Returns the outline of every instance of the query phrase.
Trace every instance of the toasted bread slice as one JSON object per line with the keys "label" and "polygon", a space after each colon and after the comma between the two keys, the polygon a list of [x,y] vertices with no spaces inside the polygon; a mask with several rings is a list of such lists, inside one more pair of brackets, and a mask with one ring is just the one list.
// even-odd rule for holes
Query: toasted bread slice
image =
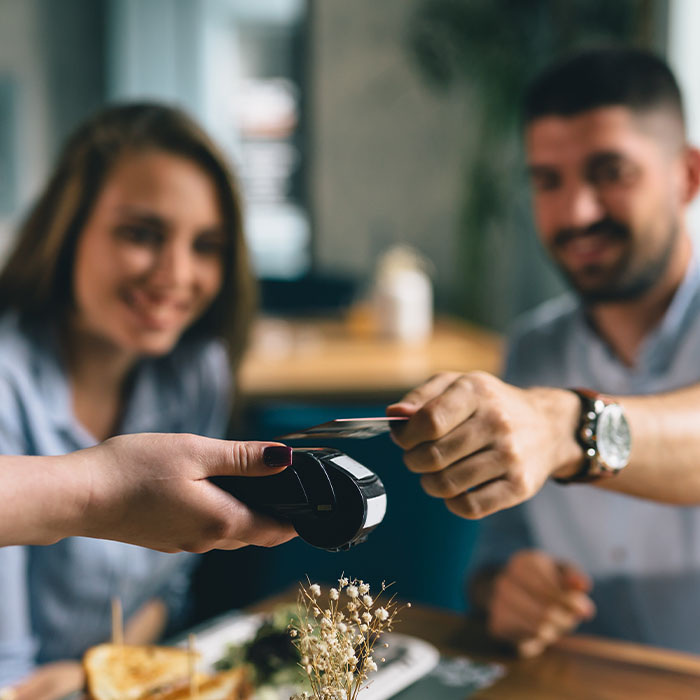
{"label": "toasted bread slice", "polygon": [[[251,697],[253,689],[243,668],[238,668],[228,671],[224,671],[204,680],[198,684],[196,700],[246,700]],[[192,697],[189,684],[182,686],[168,690],[157,691],[143,696],[140,700],[188,700]]]}
{"label": "toasted bread slice", "polygon": [[187,650],[175,647],[141,646],[102,644],[89,649],[84,655],[83,662],[86,674],[88,693],[91,700],[137,700],[158,689],[169,689],[174,685],[183,683],[188,677],[190,662],[190,656]]}

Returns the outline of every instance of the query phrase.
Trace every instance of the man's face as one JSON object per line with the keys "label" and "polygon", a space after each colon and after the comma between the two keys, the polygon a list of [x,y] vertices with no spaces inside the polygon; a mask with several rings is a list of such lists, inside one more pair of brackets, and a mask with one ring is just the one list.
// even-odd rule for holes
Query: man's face
{"label": "man's face", "polygon": [[526,141],[528,164],[532,182],[535,218],[543,244],[569,281],[586,302],[593,303],[637,298],[652,288],[664,274],[676,242],[682,212],[683,173],[681,149],[673,134],[672,118],[662,113],[640,117],[623,107],[602,107],[569,117],[545,116],[534,120],[527,126]]}

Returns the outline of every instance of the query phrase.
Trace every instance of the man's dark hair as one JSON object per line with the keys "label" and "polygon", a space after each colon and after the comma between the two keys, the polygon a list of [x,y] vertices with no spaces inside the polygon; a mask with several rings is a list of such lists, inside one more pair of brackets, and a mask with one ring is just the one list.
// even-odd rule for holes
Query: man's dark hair
{"label": "man's dark hair", "polygon": [[572,116],[594,108],[610,106],[622,106],[638,113],[661,109],[669,111],[678,119],[680,124],[684,124],[682,97],[676,80],[666,63],[653,53],[639,49],[618,47],[590,49],[574,55],[550,67],[531,84],[525,96],[523,117],[525,125],[540,117],[549,115]]}

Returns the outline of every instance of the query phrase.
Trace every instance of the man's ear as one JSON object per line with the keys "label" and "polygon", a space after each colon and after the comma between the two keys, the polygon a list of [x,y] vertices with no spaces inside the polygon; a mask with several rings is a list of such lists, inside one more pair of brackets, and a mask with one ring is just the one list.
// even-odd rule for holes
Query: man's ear
{"label": "man's ear", "polygon": [[689,204],[697,195],[700,190],[700,150],[694,146],[687,145],[684,150],[684,163],[685,177],[683,197],[683,204]]}

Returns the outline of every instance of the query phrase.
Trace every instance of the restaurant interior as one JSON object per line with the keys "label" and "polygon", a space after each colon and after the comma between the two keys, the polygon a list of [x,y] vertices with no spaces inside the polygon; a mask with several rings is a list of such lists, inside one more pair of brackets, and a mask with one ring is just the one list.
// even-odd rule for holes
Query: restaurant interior
{"label": "restaurant interior", "polygon": [[[614,42],[651,49],[668,59],[685,97],[690,138],[700,142],[700,48],[694,28],[700,24],[700,5],[692,0],[325,0],[0,0],[0,260],[6,257],[19,224],[44,183],[69,132],[101,106],[119,101],[152,100],[180,106],[204,126],[233,165],[243,193],[246,239],[258,283],[259,306],[244,359],[237,374],[229,439],[267,440],[335,419],[384,416],[386,407],[441,370],[500,372],[505,337],[515,317],[567,288],[536,239],[523,151],[519,103],[524,86],[552,59],[576,48]],[[480,523],[451,514],[440,499],[428,497],[387,433],[370,439],[330,438],[290,441],[291,446],[335,447],[379,475],[387,492],[387,510],[382,523],[363,543],[342,552],[323,551],[298,538],[273,549],[254,547],[201,554],[193,577],[188,628],[290,591],[300,582],[332,583],[344,575],[360,577],[376,590],[391,581],[400,599],[436,612],[431,622],[406,615],[413,634],[429,623],[457,636],[459,620],[469,611],[465,588]],[[570,657],[594,652],[564,644],[543,676],[518,660],[519,686],[531,689],[520,696],[513,681],[491,697],[622,697],[641,682],[628,668],[638,662],[612,648],[599,652],[597,669],[620,694],[559,695],[545,684]],[[648,674],[683,674],[679,686],[700,690],[700,662],[650,661]],[[574,685],[584,682],[588,668],[583,661],[568,679]],[[624,682],[615,680],[615,665],[626,668]],[[636,697],[687,697],[683,695],[647,695],[642,688]],[[467,697],[460,686],[446,697]]]}

